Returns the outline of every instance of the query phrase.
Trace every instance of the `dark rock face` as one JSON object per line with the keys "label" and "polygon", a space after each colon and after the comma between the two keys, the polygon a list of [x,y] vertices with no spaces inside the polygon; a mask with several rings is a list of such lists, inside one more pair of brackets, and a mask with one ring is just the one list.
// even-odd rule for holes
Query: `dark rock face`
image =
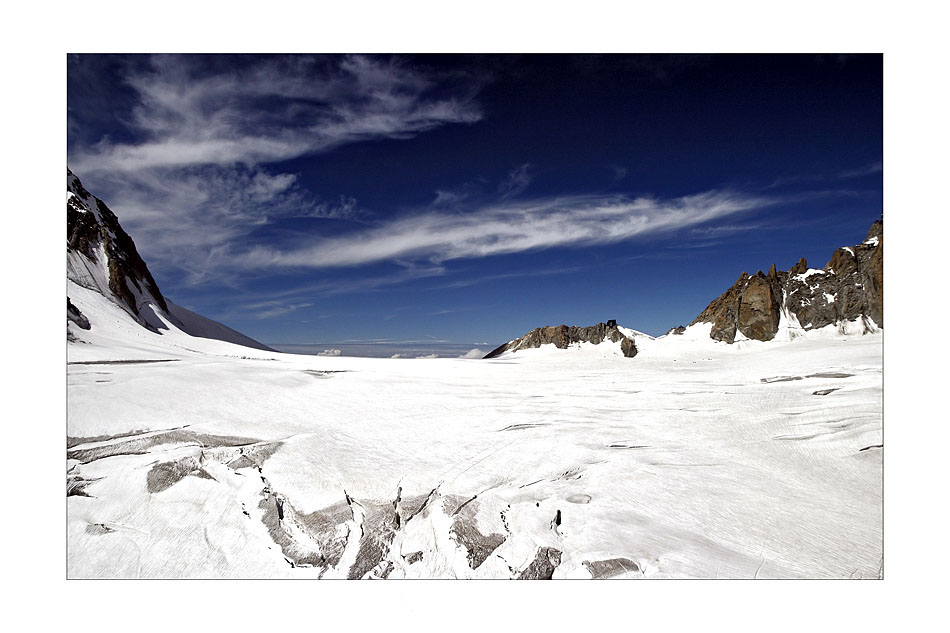
{"label": "dark rock face", "polygon": [[562,551],[549,547],[540,547],[536,554],[535,559],[523,570],[516,577],[516,579],[523,580],[548,580],[552,579],[554,570],[560,565],[561,561]]}
{"label": "dark rock face", "polygon": [[558,326],[546,326],[533,330],[522,337],[500,346],[488,354],[484,358],[494,358],[507,351],[515,351],[523,349],[537,348],[544,344],[553,344],[560,349],[564,349],[573,344],[584,342],[599,344],[606,340],[621,343],[621,351],[625,357],[634,357],[638,352],[634,341],[623,334],[615,325],[608,325],[602,322],[592,326],[584,327],[562,325]]}
{"label": "dark rock face", "polygon": [[625,574],[640,573],[641,571],[637,563],[627,558],[615,558],[606,560],[592,561],[583,561],[583,564],[591,574],[592,579],[606,579]]}
{"label": "dark rock face", "polygon": [[637,349],[635,344],[633,340],[625,337],[621,341],[621,351],[625,357],[629,358],[634,357],[637,353]]}
{"label": "dark rock face", "polygon": [[760,340],[769,340],[773,338],[778,329],[782,296],[781,289],[777,281],[774,264],[768,277],[758,274],[750,278],[740,299],[737,326],[740,332],[749,338]]}
{"label": "dark rock face", "polygon": [[[67,199],[67,250],[75,251],[94,261],[98,261],[100,245],[107,259],[109,290],[141,321],[140,309],[143,301],[151,301],[168,313],[167,304],[145,263],[138,253],[132,239],[121,227],[115,214],[99,199],[91,195],[72,172],[67,168],[67,191],[73,194]],[[137,298],[133,288],[141,298]]]}
{"label": "dark rock face", "polygon": [[883,225],[882,221],[876,221],[871,227],[863,244],[856,247],[863,287],[867,297],[868,309],[868,315],[878,326],[883,327],[884,316],[883,311]]}
{"label": "dark rock face", "polygon": [[872,224],[864,242],[855,246],[838,248],[823,270],[809,269],[804,257],[788,271],[777,271],[774,263],[767,275],[759,271],[753,276],[743,273],[732,287],[715,300],[691,323],[712,323],[710,338],[733,343],[738,332],[750,339],[766,341],[775,337],[783,311],[794,317],[806,331],[860,318],[869,330],[872,322],[883,328],[883,222],[877,221]]}
{"label": "dark rock face", "polygon": [[473,569],[477,569],[506,539],[506,535],[499,533],[484,534],[478,528],[475,516],[478,505],[474,503],[468,503],[456,510],[450,532],[451,537],[462,547],[466,550],[469,566]]}
{"label": "dark rock face", "polygon": [[213,479],[202,467],[199,459],[194,457],[188,457],[175,461],[158,463],[151,468],[147,474],[147,491],[152,494],[166,490],[188,476],[195,476],[209,479]]}
{"label": "dark rock face", "polygon": [[707,307],[691,324],[703,322],[712,322],[711,338],[730,343],[734,342],[738,319],[738,311],[741,301],[741,296],[748,282],[748,274],[743,272],[735,284],[722,295],[710,303]]}
{"label": "dark rock face", "polygon": [[80,329],[89,330],[91,326],[87,318],[83,315],[81,311],[73,305],[67,296],[67,321],[76,324]]}

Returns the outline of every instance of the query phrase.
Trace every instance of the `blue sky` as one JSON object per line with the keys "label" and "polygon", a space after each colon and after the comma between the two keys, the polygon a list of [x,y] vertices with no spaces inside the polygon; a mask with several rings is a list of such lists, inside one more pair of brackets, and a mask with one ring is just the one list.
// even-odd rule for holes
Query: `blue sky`
{"label": "blue sky", "polygon": [[108,203],[132,237],[166,296],[266,343],[363,343],[375,341],[496,345],[540,325],[593,323],[611,318],[654,335],[690,321],[744,271],[787,269],[803,256],[815,267],[823,266],[837,246],[858,243],[882,210],[882,60],[880,55],[527,56],[121,56],[75,55],[68,58],[68,163],[87,188]]}

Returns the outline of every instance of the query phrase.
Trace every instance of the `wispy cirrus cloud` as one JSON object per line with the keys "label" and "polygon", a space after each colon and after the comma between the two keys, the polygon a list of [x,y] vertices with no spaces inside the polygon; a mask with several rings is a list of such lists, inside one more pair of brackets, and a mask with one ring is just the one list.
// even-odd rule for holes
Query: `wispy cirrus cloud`
{"label": "wispy cirrus cloud", "polygon": [[520,196],[529,186],[533,178],[531,173],[533,166],[527,162],[511,169],[496,183],[483,175],[458,185],[436,190],[434,198],[430,205],[433,208],[452,209],[465,211],[475,207],[481,206],[492,201],[503,200]]}
{"label": "wispy cirrus cloud", "polygon": [[456,259],[492,256],[563,246],[575,247],[614,243],[647,235],[696,226],[709,221],[775,204],[779,199],[728,191],[710,191],[698,194],[669,199],[645,197],[582,195],[523,201],[500,200],[461,214],[419,213],[338,237],[313,239],[298,248],[282,249],[259,245],[244,253],[235,264],[249,268],[328,268],[354,266],[396,259],[421,260],[438,263]]}
{"label": "wispy cirrus cloud", "polygon": [[845,180],[883,172],[883,161],[877,161],[855,168],[843,170],[829,174],[804,174],[783,176],[775,179],[766,189],[773,189],[799,183],[815,183],[839,180]]}
{"label": "wispy cirrus cloud", "polygon": [[568,267],[561,267],[524,270],[465,278],[456,280],[436,287],[442,289],[462,288],[497,281],[527,277],[541,277],[563,275],[579,272],[587,268],[583,266],[570,266]]}
{"label": "wispy cirrus cloud", "polygon": [[115,142],[105,138],[90,147],[79,147],[71,158],[74,168],[81,173],[108,172],[136,172],[143,169],[197,165],[253,165],[281,161],[362,140],[381,138],[405,138],[448,123],[473,123],[482,117],[474,98],[476,90],[440,97],[433,92],[439,82],[393,58],[386,59],[356,55],[333,58],[294,56],[245,58],[240,66],[217,65],[207,56],[153,56],[146,70],[130,73],[126,80],[138,96],[138,104],[132,109],[129,127],[136,141]]}
{"label": "wispy cirrus cloud", "polygon": [[343,200],[338,204],[320,200],[297,184],[295,174],[273,174],[262,168],[202,166],[174,169],[153,169],[105,174],[95,181],[95,187],[84,180],[118,214],[123,227],[135,237],[137,245],[152,265],[159,269],[175,268],[185,273],[187,283],[197,284],[211,277],[220,279],[227,274],[221,267],[233,257],[235,247],[246,240],[251,233],[278,219],[296,217],[335,219],[357,219],[360,211],[355,200]]}
{"label": "wispy cirrus cloud", "polygon": [[765,226],[760,223],[751,223],[749,224],[727,224],[712,226],[697,227],[690,230],[688,235],[696,237],[708,239],[725,237],[750,231],[762,230]]}
{"label": "wispy cirrus cloud", "polygon": [[[237,288],[232,296],[232,306],[217,313],[217,318],[227,320],[239,318],[260,319],[289,313],[312,306],[314,301],[326,302],[330,298],[342,295],[383,291],[411,282],[444,275],[448,272],[444,266],[431,264],[413,265],[405,263],[398,265],[395,271],[385,274],[345,278],[331,277],[312,283],[295,284],[286,289],[275,291],[254,291],[251,295]],[[397,312],[408,309],[407,306],[393,309]],[[394,318],[398,314],[390,314],[387,319]],[[327,315],[319,315],[315,318],[326,318]],[[246,300],[252,303],[242,303]]]}
{"label": "wispy cirrus cloud", "polygon": [[511,198],[519,195],[525,191],[530,184],[532,179],[530,174],[531,164],[522,164],[510,171],[507,176],[499,186],[498,193],[504,198]]}
{"label": "wispy cirrus cloud", "polygon": [[[474,123],[483,117],[476,99],[482,78],[453,77],[451,95],[443,78],[411,66],[396,57],[340,56],[276,56],[158,55],[121,66],[131,105],[123,117],[121,141],[108,136],[91,140],[85,132],[94,122],[94,109],[77,107],[69,110],[69,164],[90,189],[116,209],[124,226],[135,235],[142,251],[158,268],[184,270],[187,283],[199,283],[213,276],[222,281],[222,266],[254,231],[287,217],[363,222],[370,215],[354,197],[343,195],[337,200],[325,200],[301,187],[296,174],[275,170],[273,163],[328,151],[348,143],[385,138],[404,139],[444,125]],[[83,79],[81,56],[69,71]]]}
{"label": "wispy cirrus cloud", "polygon": [[846,179],[869,175],[876,173],[881,173],[883,170],[883,161],[878,161],[856,169],[846,170],[838,173],[836,177]]}
{"label": "wispy cirrus cloud", "polygon": [[243,310],[250,314],[251,318],[258,319],[268,319],[282,316],[313,305],[313,303],[291,303],[275,300],[273,301],[265,301],[248,304],[243,306]]}

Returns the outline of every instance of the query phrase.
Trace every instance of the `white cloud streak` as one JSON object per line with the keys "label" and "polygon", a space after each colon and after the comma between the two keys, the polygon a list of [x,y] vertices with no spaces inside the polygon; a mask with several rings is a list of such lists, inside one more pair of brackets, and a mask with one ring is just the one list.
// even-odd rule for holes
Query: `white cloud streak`
{"label": "white cloud streak", "polygon": [[843,179],[852,178],[869,175],[882,172],[883,170],[883,164],[882,160],[860,168],[839,172],[838,177]]}
{"label": "white cloud streak", "polygon": [[282,316],[306,307],[311,307],[313,303],[299,303],[293,304],[280,301],[263,301],[242,306],[243,310],[250,313],[254,319],[267,319]]}
{"label": "white cloud streak", "polygon": [[[240,67],[217,64],[217,56],[151,56],[145,70],[130,67],[125,81],[135,92],[136,104],[126,122],[128,139],[118,143],[106,137],[91,145],[73,144],[68,163],[89,189],[110,204],[145,256],[156,268],[185,271],[185,283],[198,284],[211,278],[228,283],[227,266],[255,230],[285,218],[310,218],[366,222],[368,214],[353,197],[341,195],[338,202],[322,200],[299,186],[295,173],[278,173],[264,165],[331,150],[347,143],[384,138],[406,138],[446,124],[477,122],[482,116],[475,99],[479,84],[470,80],[448,96],[441,95],[441,77],[428,76],[394,58],[355,56],[325,58],[302,56],[246,57]],[[70,120],[70,126],[82,126],[82,121]]]}
{"label": "white cloud streak", "polygon": [[615,243],[647,235],[684,228],[773,204],[778,200],[726,191],[710,191],[704,193],[666,200],[645,197],[607,196],[574,196],[520,202],[502,201],[462,214],[449,215],[427,212],[403,218],[365,230],[334,238],[318,239],[300,248],[280,250],[269,247],[255,247],[234,263],[251,269],[282,267],[325,268],[353,266],[402,258],[440,262],[456,259],[484,257],[563,246],[590,246]]}
{"label": "white cloud streak", "polygon": [[690,230],[690,235],[695,237],[709,239],[725,237],[754,230],[762,230],[763,224],[756,224],[734,225],[720,225],[694,228]]}
{"label": "white cloud streak", "polygon": [[405,138],[448,123],[472,123],[482,118],[472,94],[441,98],[429,96],[435,81],[393,59],[350,56],[330,61],[304,56],[289,56],[248,59],[244,66],[213,71],[202,56],[153,56],[148,72],[128,76],[127,82],[139,94],[139,105],[133,110],[130,124],[140,142],[116,143],[105,138],[92,147],[80,149],[71,159],[77,173],[111,172],[136,172],[142,169],[199,165],[253,165],[286,160],[310,153],[325,151],[346,143],[379,138]]}
{"label": "white cloud streak", "polygon": [[509,279],[528,277],[539,277],[570,274],[585,270],[586,266],[571,266],[567,267],[550,268],[527,270],[496,274],[456,280],[437,287],[441,289],[460,288],[491,282]]}

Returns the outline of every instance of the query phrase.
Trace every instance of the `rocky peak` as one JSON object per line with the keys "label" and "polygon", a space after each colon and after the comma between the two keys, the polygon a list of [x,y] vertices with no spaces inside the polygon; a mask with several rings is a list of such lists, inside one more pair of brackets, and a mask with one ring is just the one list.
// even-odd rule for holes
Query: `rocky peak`
{"label": "rocky peak", "polygon": [[[186,334],[200,338],[215,339],[266,351],[274,350],[222,324],[197,314],[166,300],[138,252],[132,239],[122,228],[116,216],[103,201],[88,192],[77,177],[67,167],[67,270],[68,288],[75,288],[73,284],[100,294],[121,308],[140,325],[158,334],[169,328],[169,324]],[[82,330],[108,331],[114,320],[105,321],[98,318],[95,306],[83,302],[77,292],[74,297],[67,296],[67,341],[87,344]]]}
{"label": "rocky peak", "polygon": [[803,257],[788,271],[788,275],[792,276],[800,274],[806,272],[808,269],[807,263],[805,258]]}
{"label": "rocky peak", "polygon": [[147,327],[152,327],[144,318],[141,311],[145,304],[153,303],[167,313],[168,306],[146,265],[138,253],[132,239],[122,228],[116,216],[103,201],[90,194],[75,175],[67,167],[67,255],[70,259],[67,276],[78,284],[88,287],[92,286],[106,296],[110,296],[131,313],[138,321]]}
{"label": "rocky peak", "polygon": [[766,276],[760,271],[751,277],[743,272],[733,286],[710,304],[692,323],[712,323],[710,338],[731,343],[740,335],[750,339],[766,341],[775,337],[783,316],[806,331],[861,318],[867,331],[883,326],[883,221],[873,222],[864,243],[837,249],[823,270],[809,269],[803,257],[788,271],[778,271],[774,263]]}
{"label": "rocky peak", "polygon": [[562,325],[558,326],[548,326],[537,328],[523,336],[500,346],[483,357],[487,359],[496,357],[505,352],[539,347],[544,344],[553,344],[560,349],[564,349],[573,344],[584,342],[599,344],[606,340],[616,343],[620,341],[622,354],[626,357],[634,357],[638,352],[634,341],[622,332],[612,320],[609,324],[601,322],[595,325],[584,327]]}
{"label": "rocky peak", "polygon": [[711,338],[733,343],[738,332],[747,337],[762,340],[770,340],[777,329],[779,323],[782,292],[779,274],[773,265],[768,276],[761,271],[750,277],[747,273],[743,272],[733,286],[713,302],[692,323],[709,322],[713,323]]}

